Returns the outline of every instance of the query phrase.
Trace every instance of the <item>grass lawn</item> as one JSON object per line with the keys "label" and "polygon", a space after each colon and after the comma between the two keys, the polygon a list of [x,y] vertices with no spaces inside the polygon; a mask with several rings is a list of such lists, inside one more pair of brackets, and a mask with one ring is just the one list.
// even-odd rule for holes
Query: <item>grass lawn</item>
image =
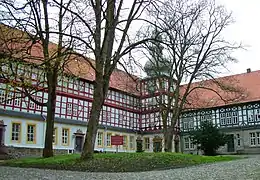
{"label": "grass lawn", "polygon": [[7,166],[24,167],[43,168],[50,169],[69,170],[80,171],[103,172],[124,172],[145,171],[163,169],[175,168],[201,164],[206,163],[212,163],[222,161],[229,161],[241,158],[237,156],[216,156],[212,157],[186,154],[174,153],[120,153],[116,154],[112,153],[103,153],[101,154],[95,154],[93,160],[85,161],[80,161],[79,159],[80,155],[76,154],[68,155],[61,155],[49,158],[24,158],[16,160],[8,160],[1,163],[1,165]]}

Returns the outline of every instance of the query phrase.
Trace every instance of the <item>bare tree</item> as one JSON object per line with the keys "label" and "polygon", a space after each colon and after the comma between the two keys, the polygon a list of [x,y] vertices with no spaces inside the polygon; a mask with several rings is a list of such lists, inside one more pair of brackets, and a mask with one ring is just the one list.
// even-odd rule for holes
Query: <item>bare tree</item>
{"label": "bare tree", "polygon": [[[103,104],[108,91],[110,77],[119,62],[120,58],[127,54],[136,47],[148,39],[143,39],[139,41],[135,41],[134,34],[131,35],[130,31],[134,32],[133,21],[138,20],[144,10],[151,2],[151,0],[133,0],[129,1],[119,0],[120,1],[112,0],[85,0],[83,1],[74,1],[69,7],[65,8],[76,17],[76,25],[73,30],[73,36],[77,38],[78,44],[76,50],[78,52],[85,56],[93,55],[95,62],[90,62],[86,57],[86,59],[95,71],[93,102],[90,113],[90,117],[88,121],[86,136],[82,154],[81,155],[81,159],[86,159],[93,158],[93,153],[100,113]],[[61,6],[60,2],[55,2]]]}
{"label": "bare tree", "polygon": [[[196,1],[188,0],[171,0],[163,2],[160,6],[149,9],[149,15],[157,22],[151,27],[152,31],[146,31],[145,36],[155,36],[157,41],[146,43],[145,47],[147,51],[145,53],[150,62],[146,67],[146,71],[150,76],[155,77],[164,74],[168,77],[167,93],[160,93],[156,100],[159,101],[161,116],[163,124],[164,144],[165,151],[172,151],[172,145],[173,137],[178,120],[182,112],[187,108],[197,108],[188,103],[192,99],[191,94],[199,89],[209,90],[215,93],[224,101],[231,100],[230,96],[222,97],[223,93],[219,93],[219,90],[228,91],[235,94],[240,93],[242,89],[232,87],[231,84],[220,82],[214,78],[225,66],[229,62],[233,62],[236,60],[230,55],[234,51],[242,46],[233,44],[225,40],[222,36],[222,32],[233,22],[231,13],[227,12],[223,6],[217,5],[214,0],[200,0]],[[165,89],[161,82],[155,85],[160,91]],[[203,83],[194,83],[194,81],[209,79],[213,79],[210,81],[203,81]],[[234,95],[232,98],[239,97]]]}
{"label": "bare tree", "polygon": [[[21,97],[13,97],[16,98],[20,98],[27,97],[37,105],[47,107],[45,142],[43,152],[43,157],[49,157],[53,156],[53,137],[54,121],[56,101],[56,93],[58,77],[62,75],[67,62],[68,62],[73,42],[73,38],[65,37],[63,35],[64,31],[68,33],[72,30],[70,28],[73,23],[73,17],[67,15],[67,10],[61,6],[57,6],[51,1],[44,0],[26,1],[18,1],[0,0],[0,17],[2,23],[0,29],[1,33],[0,37],[1,59],[1,79],[5,81],[14,91],[20,92]],[[47,101],[43,102],[42,99],[37,99],[34,95],[39,91],[48,93]],[[65,3],[64,0],[60,0],[59,3],[64,5],[64,7],[68,6],[71,2],[70,0]],[[32,72],[35,68],[38,72]],[[58,43],[56,44],[52,43],[51,41]],[[37,77],[32,77],[33,75]]]}

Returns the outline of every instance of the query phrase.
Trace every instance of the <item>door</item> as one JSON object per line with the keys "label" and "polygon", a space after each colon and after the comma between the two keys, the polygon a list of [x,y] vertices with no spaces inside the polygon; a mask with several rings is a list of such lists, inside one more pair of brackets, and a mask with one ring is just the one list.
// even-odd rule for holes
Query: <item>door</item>
{"label": "door", "polygon": [[234,135],[232,134],[230,134],[228,139],[227,148],[227,152],[234,152],[235,151],[234,140]]}
{"label": "door", "polygon": [[82,150],[83,140],[83,136],[76,136],[75,139],[75,151],[77,152],[81,152]]}

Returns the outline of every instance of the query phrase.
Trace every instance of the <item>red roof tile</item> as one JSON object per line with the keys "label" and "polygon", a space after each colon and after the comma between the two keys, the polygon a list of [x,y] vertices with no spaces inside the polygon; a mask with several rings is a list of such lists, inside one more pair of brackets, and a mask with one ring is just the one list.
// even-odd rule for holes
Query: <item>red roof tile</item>
{"label": "red roof tile", "polygon": [[[28,38],[28,36],[23,32],[17,29],[11,28],[0,23],[0,42],[5,42],[0,44],[0,50],[7,53],[10,52],[18,52],[11,55],[17,58],[21,58],[27,62],[39,64],[43,62],[43,56],[42,47],[39,41],[32,45],[33,44],[28,39],[21,42],[22,38]],[[95,77],[95,72],[93,68],[88,64],[91,63],[95,66],[95,61],[90,59],[86,60],[76,55],[71,55],[69,59],[65,62],[65,72],[79,77],[80,78],[85,79],[90,81],[94,81]],[[137,88],[137,82],[138,78],[136,76],[130,75],[123,71],[115,69],[111,76],[110,81],[110,87],[133,94],[138,95],[140,94]],[[57,49],[57,45],[53,43],[50,43],[49,48],[53,53]],[[29,53],[26,49],[31,46]],[[10,41],[8,40],[13,39]]]}

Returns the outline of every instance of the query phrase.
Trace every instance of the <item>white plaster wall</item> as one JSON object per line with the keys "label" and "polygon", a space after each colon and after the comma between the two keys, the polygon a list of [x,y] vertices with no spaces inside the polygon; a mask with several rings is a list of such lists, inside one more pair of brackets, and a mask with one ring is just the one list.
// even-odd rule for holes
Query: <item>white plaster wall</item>
{"label": "white plaster wall", "polygon": [[[5,138],[5,145],[10,146],[18,147],[37,148],[43,148],[44,146],[45,130],[45,122],[36,120],[32,120],[21,118],[2,116],[0,116],[0,120],[3,120],[5,125],[6,125]],[[75,138],[74,133],[78,131],[76,130],[81,130],[85,135],[86,133],[87,127],[85,126],[74,125],[62,123],[55,123],[54,126],[57,130],[57,143],[52,147],[55,149],[64,149],[73,150],[75,147]],[[101,129],[99,129],[98,132],[103,132],[103,142],[102,146],[98,147],[97,144],[97,135],[96,137],[95,150],[101,151],[105,151],[116,152],[116,146],[108,147],[106,145],[106,134],[108,133],[112,133],[112,135],[126,135],[127,137],[127,142],[128,146],[127,147],[123,147],[123,145],[119,146],[118,149],[119,152],[135,152],[136,150],[136,139],[138,135],[134,133],[126,133],[120,132]],[[36,124],[36,143],[34,144],[30,144],[26,142],[27,134],[27,124]],[[21,140],[20,142],[16,142],[11,140],[12,126],[12,122],[16,122],[21,123]],[[62,145],[62,128],[66,128],[69,129],[69,145],[67,146]],[[130,140],[130,136],[134,136],[134,149],[130,149],[129,144]]]}

